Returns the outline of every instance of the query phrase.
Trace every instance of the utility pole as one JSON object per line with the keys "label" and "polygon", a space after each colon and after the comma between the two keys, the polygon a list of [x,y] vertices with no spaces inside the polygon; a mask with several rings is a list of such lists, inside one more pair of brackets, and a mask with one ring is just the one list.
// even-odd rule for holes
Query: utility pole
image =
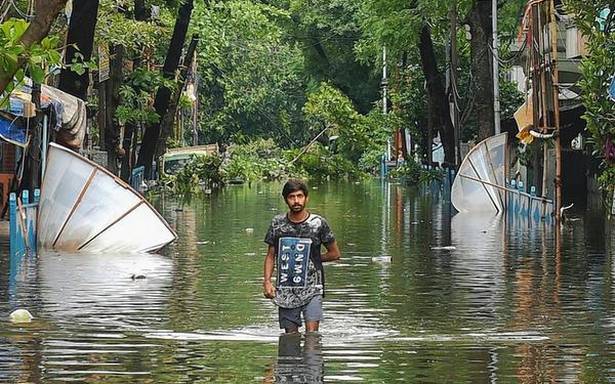
{"label": "utility pole", "polygon": [[195,99],[193,103],[192,110],[192,120],[191,118],[192,126],[192,145],[194,146],[198,145],[198,117],[199,105],[198,88],[199,86],[197,68],[197,59],[195,55],[192,63],[193,67],[192,73],[193,79],[193,83]]}
{"label": "utility pole", "polygon": [[500,108],[499,85],[499,52],[498,54],[499,46],[498,32],[497,11],[497,0],[492,0],[492,29],[493,35],[492,39],[493,47],[493,80],[494,102],[494,119],[495,135],[500,134],[501,130],[500,125]]}
{"label": "utility pole", "polygon": [[455,165],[459,166],[461,162],[460,134],[461,132],[459,114],[457,95],[457,70],[458,66],[457,43],[457,0],[452,0],[451,8],[449,13],[450,21],[450,102],[451,118],[454,128],[455,154]]}
{"label": "utility pole", "polygon": [[[381,84],[382,86],[383,108],[383,113],[385,116],[388,112],[388,86],[387,63],[387,55],[386,46],[383,46],[382,61],[382,80]],[[386,155],[385,161],[388,162],[391,160],[391,141],[390,136],[387,140]]]}
{"label": "utility pole", "polygon": [[556,163],[555,176],[555,213],[557,228],[559,232],[559,222],[561,219],[562,195],[562,160],[561,153],[560,128],[559,90],[559,73],[557,68],[558,50],[558,29],[555,5],[555,0],[550,0],[550,24],[551,46],[552,50],[551,57],[552,85],[553,95],[554,126],[555,148],[555,159]]}

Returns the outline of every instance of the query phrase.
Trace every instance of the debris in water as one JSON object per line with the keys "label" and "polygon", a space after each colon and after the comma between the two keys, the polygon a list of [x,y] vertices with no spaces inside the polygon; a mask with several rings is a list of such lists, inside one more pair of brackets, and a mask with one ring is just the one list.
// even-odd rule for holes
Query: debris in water
{"label": "debris in water", "polygon": [[132,274],[131,277],[132,280],[137,280],[146,279],[146,277],[147,276],[143,275]]}
{"label": "debris in water", "polygon": [[197,240],[196,245],[202,245],[207,244],[211,241],[198,241]]}
{"label": "debris in water", "polygon": [[31,313],[28,310],[24,309],[17,309],[11,313],[9,317],[11,322],[14,323],[29,323],[32,321],[33,317]]}
{"label": "debris in water", "polygon": [[376,257],[372,257],[371,261],[372,260],[374,262],[386,263],[390,263],[392,261],[392,257],[390,256],[380,256]]}
{"label": "debris in water", "polygon": [[248,234],[252,234],[254,232],[254,228],[245,228],[245,232]]}
{"label": "debris in water", "polygon": [[431,247],[431,250],[456,250],[456,247],[454,246],[434,246],[436,247]]}

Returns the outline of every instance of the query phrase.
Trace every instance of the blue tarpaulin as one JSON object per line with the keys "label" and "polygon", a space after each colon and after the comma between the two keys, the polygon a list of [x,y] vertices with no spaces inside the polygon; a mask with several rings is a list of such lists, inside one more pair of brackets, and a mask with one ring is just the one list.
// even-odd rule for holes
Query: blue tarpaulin
{"label": "blue tarpaulin", "polygon": [[608,91],[610,99],[615,102],[615,74],[613,77]]}
{"label": "blue tarpaulin", "polygon": [[0,138],[16,145],[24,147],[27,146],[27,138],[25,128],[18,123],[16,119],[9,119],[4,116],[0,115]]}

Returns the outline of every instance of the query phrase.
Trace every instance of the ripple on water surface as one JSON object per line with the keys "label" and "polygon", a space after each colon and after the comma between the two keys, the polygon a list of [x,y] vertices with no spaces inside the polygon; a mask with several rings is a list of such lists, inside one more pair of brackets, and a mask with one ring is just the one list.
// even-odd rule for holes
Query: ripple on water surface
{"label": "ripple on water surface", "polygon": [[522,382],[602,383],[615,381],[613,294],[613,237],[601,220],[588,216],[564,228],[561,246],[556,246],[551,228],[527,227],[498,218],[453,214],[445,198],[440,198],[438,190],[423,192],[397,185],[329,183],[310,191],[310,208],[326,216],[336,234],[344,259],[327,267],[327,295],[324,302],[325,318],[320,334],[280,337],[275,306],[261,295],[262,262],[266,249],[262,239],[272,215],[285,209],[276,184],[229,188],[183,206],[169,198],[155,202],[181,238],[160,255],[78,255],[48,254],[22,260],[16,268],[2,268],[3,314],[17,308],[28,308],[35,317],[32,323],[20,325],[0,322],[0,382],[109,382],[113,383],[192,382],[244,383],[299,382],[433,383]]}

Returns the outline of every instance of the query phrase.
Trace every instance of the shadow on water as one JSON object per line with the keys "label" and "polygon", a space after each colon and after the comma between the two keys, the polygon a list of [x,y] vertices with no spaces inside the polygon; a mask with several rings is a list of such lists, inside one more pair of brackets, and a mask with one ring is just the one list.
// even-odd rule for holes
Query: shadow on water
{"label": "shadow on water", "polygon": [[[361,183],[328,183],[310,189],[310,209],[325,216],[334,230],[344,257],[340,262],[326,266],[328,284],[321,335],[279,336],[276,307],[261,295],[262,264],[266,249],[262,239],[272,216],[285,210],[278,183],[228,188],[184,205],[168,196],[155,202],[179,235],[179,240],[160,255],[74,255],[50,254],[24,259],[12,271],[3,259],[0,272],[0,381],[38,383],[72,381],[80,382],[135,383],[168,382],[181,383],[204,382],[235,383],[265,382],[474,383],[478,382],[521,383],[558,382],[598,383],[615,381],[615,309],[613,303],[615,267],[615,230],[599,216],[586,213],[565,224],[557,240],[555,230],[497,218],[453,214],[450,204],[435,190],[421,191],[395,184]],[[8,313],[15,308],[28,308],[36,318],[28,325],[9,324]]]}

